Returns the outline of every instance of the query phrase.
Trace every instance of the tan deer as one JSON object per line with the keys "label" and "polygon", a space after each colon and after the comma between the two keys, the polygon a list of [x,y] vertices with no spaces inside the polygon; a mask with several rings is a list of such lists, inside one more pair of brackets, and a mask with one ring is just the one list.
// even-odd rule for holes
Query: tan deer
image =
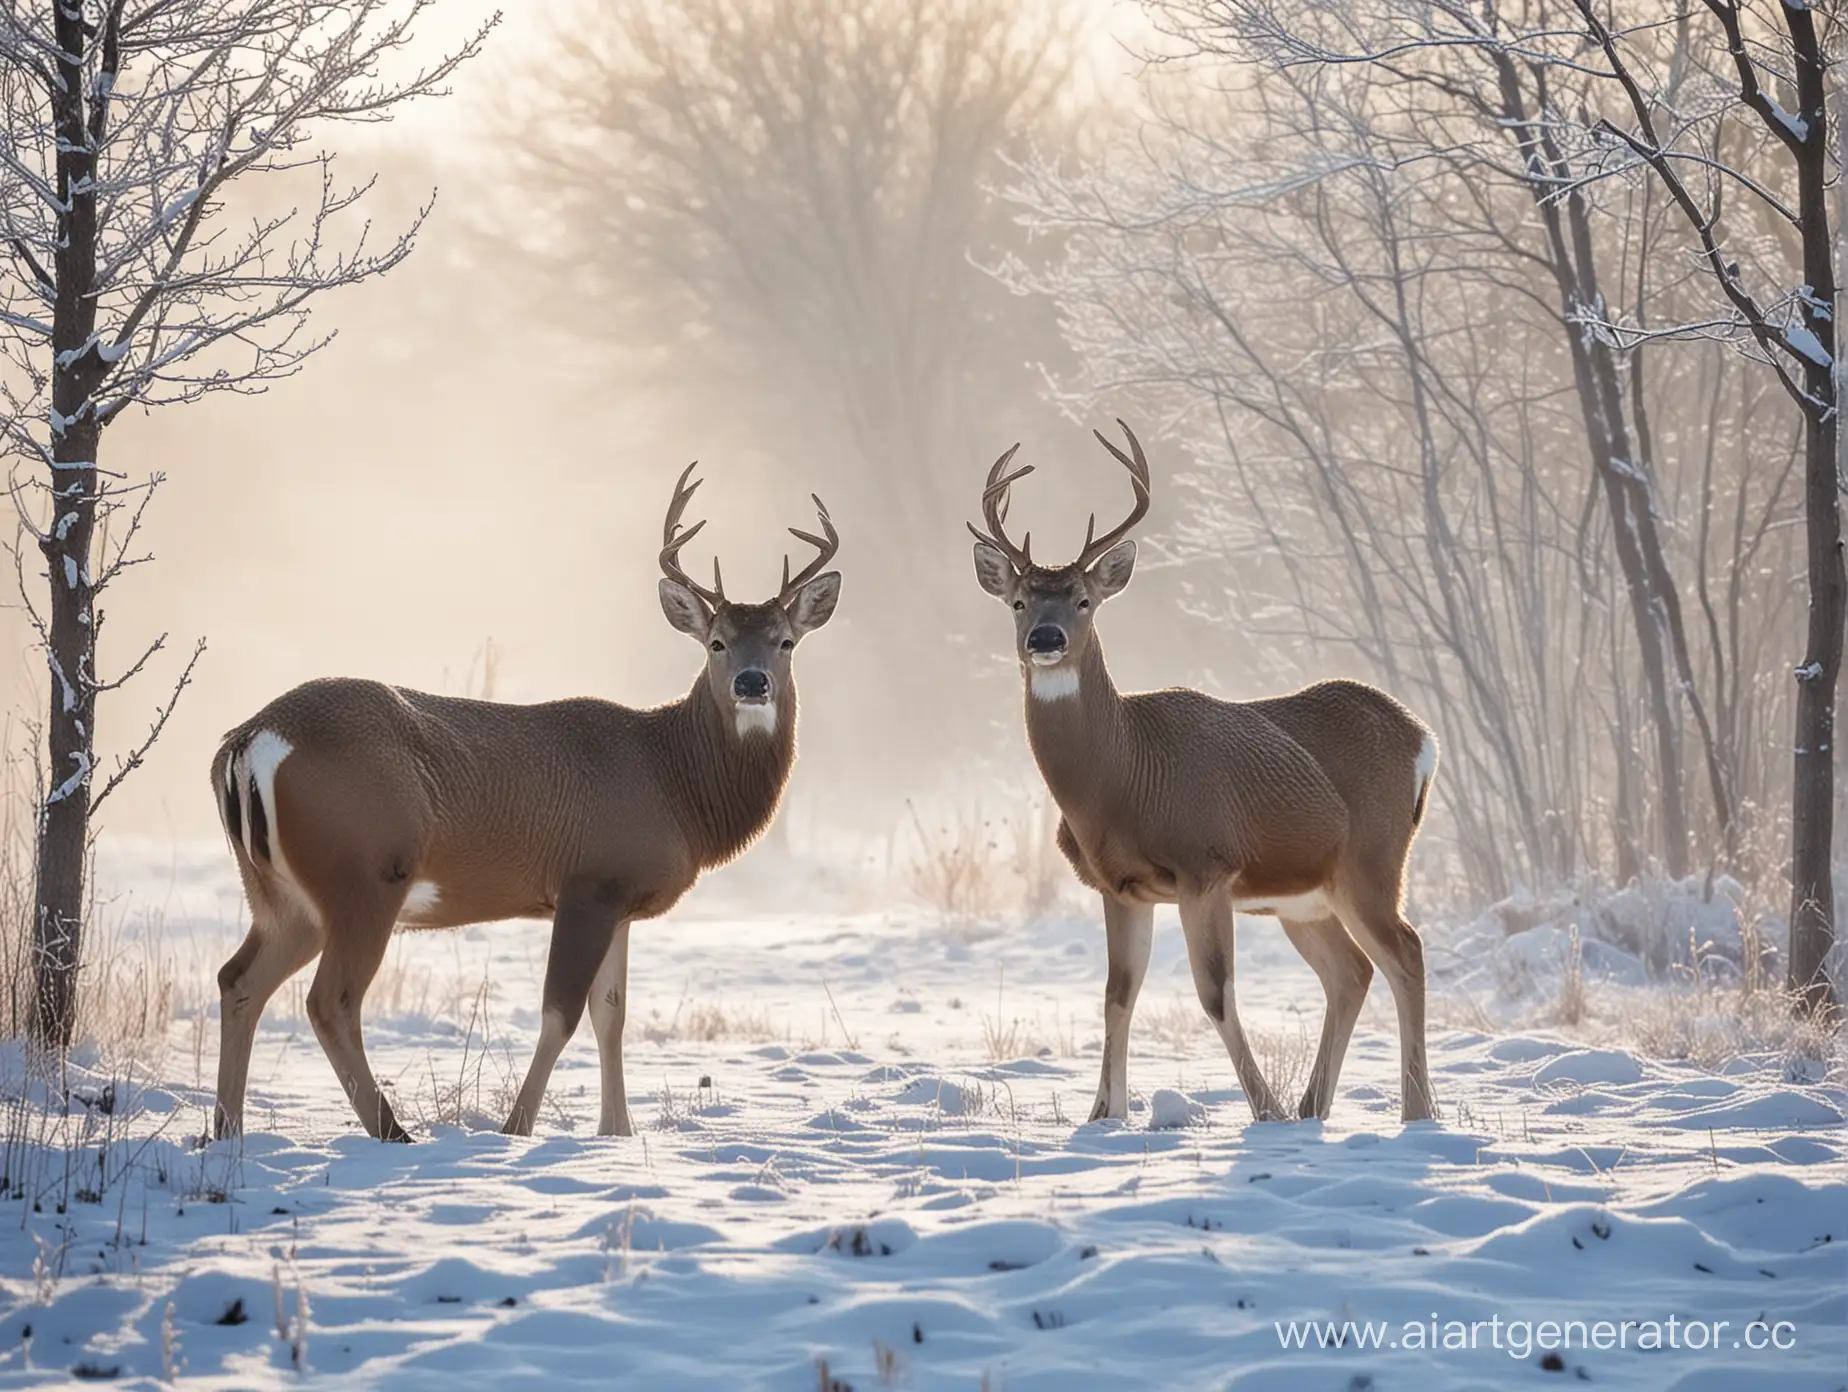
{"label": "tan deer", "polygon": [[396,924],[423,930],[547,914],[553,918],[539,1044],[505,1130],[529,1135],[554,1065],[588,1004],[601,1060],[600,1134],[630,1134],[621,1058],[630,923],[665,914],[705,870],[738,855],[772,820],[794,759],[797,710],[791,656],[800,638],[829,621],[838,601],[837,532],[818,498],[821,535],[789,529],[819,553],[793,580],[785,556],[781,593],[761,605],[727,600],[716,560],[711,590],[684,574],[677,556],[705,524],[679,527],[694,488],[691,465],[677,483],[664,527],[659,598],[669,623],[706,648],[705,666],[684,698],[646,711],[588,698],[521,706],[437,696],[362,680],[313,680],[283,695],[226,737],[212,764],[212,784],[252,910],[252,929],[218,976],[223,1013],[215,1131],[239,1133],[257,1018],[278,986],[320,954],[306,1004],[313,1028],[366,1129],[376,1138],[408,1140],[368,1066],[361,1035],[361,1007]]}
{"label": "tan deer", "polygon": [[1011,489],[1033,466],[1008,471],[1018,444],[994,463],[982,497],[987,533],[971,524],[977,580],[1013,609],[1030,747],[1062,816],[1057,841],[1081,880],[1102,895],[1108,954],[1103,1062],[1092,1120],[1126,1116],[1129,1023],[1149,959],[1154,904],[1177,903],[1198,996],[1223,1040],[1255,1118],[1282,1119],[1284,1110],[1261,1074],[1236,1013],[1233,970],[1235,912],[1274,915],[1322,982],[1327,1004],[1318,1049],[1299,1116],[1327,1116],[1345,1052],[1376,964],[1392,986],[1400,1030],[1403,1118],[1434,1115],[1425,1051],[1425,976],[1421,938],[1401,914],[1404,866],[1436,770],[1437,744],[1431,732],[1391,697],[1361,682],[1328,681],[1267,701],[1226,702],[1186,688],[1124,694],[1115,689],[1094,624],[1096,607],[1128,585],[1137,553],[1127,534],[1149,509],[1150,470],[1137,439],[1125,424],[1129,456],[1098,432],[1097,439],[1130,473],[1136,501],[1126,521],[1099,538],[1094,513],[1078,560],[1062,567],[1034,564],[1028,535],[1016,546],[1003,529]]}

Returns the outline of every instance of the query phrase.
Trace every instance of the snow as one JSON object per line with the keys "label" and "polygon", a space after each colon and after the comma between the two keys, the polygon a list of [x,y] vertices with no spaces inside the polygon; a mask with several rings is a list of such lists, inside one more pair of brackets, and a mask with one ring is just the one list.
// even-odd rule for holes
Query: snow
{"label": "snow", "polygon": [[45,796],[45,806],[49,807],[65,801],[87,782],[94,766],[93,757],[87,750],[79,749],[70,754],[75,767],[69,775]]}
{"label": "snow", "polygon": [[1798,141],[1804,141],[1808,138],[1809,125],[1807,120],[1788,111],[1775,100],[1767,97],[1766,101],[1774,118]]}
{"label": "snow", "polygon": [[[1740,907],[1747,895],[1730,876],[1720,875],[1710,885],[1701,877],[1637,882],[1616,891],[1564,888],[1539,897],[1524,891],[1496,904],[1455,932],[1439,936],[1437,970],[1451,990],[1516,1006],[1553,990],[1575,944],[1585,974],[1590,980],[1637,987],[1670,972],[1691,969],[1697,960],[1704,974],[1737,977],[1747,968],[1748,938]],[[1770,966],[1788,934],[1782,919],[1765,918],[1753,925],[1753,945]],[[1510,1011],[1491,1011],[1502,1019]]]}
{"label": "snow", "polygon": [[1833,359],[1816,334],[1806,326],[1792,323],[1784,328],[1784,337],[1791,350],[1819,366],[1826,367],[1832,365]]}
{"label": "snow", "polygon": [[[1429,1050],[1444,1121],[1400,1125],[1392,1002],[1376,981],[1327,1123],[1252,1124],[1222,1047],[1195,1004],[1177,923],[1163,911],[1130,1051],[1131,1121],[1086,1125],[1101,1049],[1103,933],[1088,915],[950,929],[922,912],[802,911],[801,876],[776,897],[791,913],[752,912],[763,893],[726,896],[725,876],[634,936],[626,1061],[635,1137],[595,1138],[598,1060],[586,1027],[563,1055],[534,1137],[499,1136],[501,1078],[517,1081],[537,1032],[546,928],[532,922],[401,937],[367,1006],[367,1047],[418,1143],[383,1146],[362,1135],[301,1013],[301,981],[271,1003],[252,1068],[249,1137],[202,1145],[218,1026],[181,1009],[151,1083],[83,1054],[68,1120],[15,1105],[0,1228],[0,1385],[64,1382],[77,1367],[153,1381],[169,1357],[185,1385],[455,1387],[458,1377],[515,1384],[811,1389],[821,1360],[841,1385],[1031,1389],[1167,1387],[1449,1389],[1577,1384],[1623,1389],[1840,1388],[1848,1344],[1848,1174],[1840,1087],[1788,1078],[1776,1059],[1740,1058],[1713,1072],[1536,1030],[1431,1029]],[[1320,990],[1273,923],[1242,920],[1237,991],[1244,1024],[1277,1083],[1319,1029]],[[202,995],[237,933],[230,867],[139,879],[188,994]],[[1545,1324],[1622,1327],[1624,1346],[1555,1348]],[[1725,1320],[1713,1347],[1689,1347],[1690,1323]],[[1791,1347],[1745,1347],[1759,1319]]]}
{"label": "snow", "polygon": [[1157,1089],[1149,1099],[1148,1126],[1150,1130],[1171,1130],[1203,1123],[1206,1117],[1206,1108],[1180,1092],[1169,1089]]}
{"label": "snow", "polygon": [[1578,1085],[1635,1084],[1643,1080],[1643,1068],[1632,1055],[1624,1050],[1607,1048],[1577,1050],[1550,1058],[1535,1072],[1533,1080],[1536,1087],[1544,1089],[1551,1084],[1566,1083]]}

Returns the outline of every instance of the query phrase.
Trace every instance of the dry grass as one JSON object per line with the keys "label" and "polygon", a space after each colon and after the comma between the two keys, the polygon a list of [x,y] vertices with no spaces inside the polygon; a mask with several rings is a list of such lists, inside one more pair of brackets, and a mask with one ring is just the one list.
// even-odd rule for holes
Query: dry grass
{"label": "dry grass", "polygon": [[[473,1124],[485,1117],[502,1118],[511,1111],[520,1082],[510,1050],[503,1044],[497,1057],[491,1046],[492,1027],[490,1018],[491,982],[484,977],[472,1002],[458,1058],[449,1057],[446,1049],[440,1070],[436,1052],[426,1055],[424,1074],[412,1076],[408,1090],[402,1077],[392,1088],[394,1102],[403,1119],[423,1126]],[[487,1068],[491,1061],[496,1065],[492,1076]]]}
{"label": "dry grass", "polygon": [[1569,1028],[1581,1025],[1589,1011],[1583,967],[1583,957],[1578,927],[1574,925],[1571,929],[1561,975],[1558,996],[1553,1008],[1554,1022]]}
{"label": "dry grass", "polygon": [[1133,1017],[1132,1029],[1152,1035],[1168,1051],[1178,1056],[1190,1055],[1209,1031],[1209,1022],[1196,996],[1189,994],[1172,996],[1160,1003],[1147,1003],[1140,1006]]}
{"label": "dry grass", "polygon": [[1641,1056],[1717,1068],[1741,1056],[1780,1057],[1794,1076],[1848,1072],[1844,1036],[1825,1022],[1798,1013],[1790,996],[1780,988],[1708,984],[1683,989],[1594,987],[1567,974],[1555,999],[1525,1018],[1499,1018],[1478,1001],[1450,992],[1434,992],[1429,998],[1428,1021],[1433,1028],[1465,1030],[1490,1037],[1531,1028],[1556,1028],[1588,1042],[1626,1046]]}
{"label": "dry grass", "polygon": [[714,1001],[698,1001],[683,997],[676,1005],[671,1015],[663,1019],[658,1010],[652,1010],[647,1021],[638,1023],[642,1037],[652,1044],[677,1041],[708,1043],[734,1039],[750,1042],[762,1042],[782,1038],[783,1031],[778,1030],[767,1011],[753,1007],[726,1006]]}
{"label": "dry grass", "polygon": [[1287,1026],[1275,1029],[1261,1027],[1247,1028],[1246,1036],[1261,1073],[1281,1103],[1292,1108],[1306,1087],[1317,1047],[1300,1021],[1293,1029]]}
{"label": "dry grass", "polygon": [[1630,1048],[1641,1056],[1718,1068],[1740,1057],[1778,1058],[1793,1080],[1848,1073],[1847,1042],[1839,1026],[1797,1010],[1795,998],[1771,978],[1765,964],[1776,960],[1764,947],[1759,919],[1743,917],[1741,967],[1693,952],[1694,966],[1674,969],[1666,983],[1638,988],[1588,982],[1577,931],[1572,931],[1556,990],[1541,1006],[1513,1017],[1495,1015],[1480,1002],[1453,991],[1435,991],[1429,998],[1428,1018],[1433,1027],[1464,1029],[1489,1036],[1529,1028],[1555,1028],[1590,1042]]}
{"label": "dry grass", "polygon": [[1703,955],[1700,942],[1689,939],[1690,965],[1673,969],[1670,984],[1644,989],[1607,988],[1592,994],[1584,982],[1578,933],[1572,932],[1557,1001],[1543,1022],[1617,1040],[1645,1056],[1715,1068],[1746,1055],[1781,1059],[1786,1075],[1799,1080],[1842,1071],[1844,1042],[1839,1020],[1833,1023],[1798,1009],[1796,997],[1769,979],[1765,964],[1774,958],[1765,949],[1759,915],[1741,914],[1741,967]]}
{"label": "dry grass", "polygon": [[1844,1040],[1840,1030],[1795,1009],[1793,998],[1782,990],[1721,986],[1699,986],[1685,992],[1663,991],[1625,992],[1617,1013],[1622,1038],[1646,1056],[1716,1068],[1745,1055],[1769,1055],[1783,1060],[1787,1076],[1802,1078],[1844,1070]]}
{"label": "dry grass", "polygon": [[[1246,1024],[1244,1032],[1263,1075],[1279,1098],[1292,1105],[1305,1087],[1314,1061],[1316,1041],[1309,1033],[1307,1024],[1299,1020],[1274,1027]],[[1169,1053],[1180,1058],[1189,1058],[1204,1046],[1221,1062],[1225,1057],[1218,1035],[1196,998],[1190,994],[1173,996],[1162,1002],[1145,1004],[1136,1011],[1133,1028],[1154,1037]]]}
{"label": "dry grass", "polygon": [[930,823],[908,802],[916,843],[909,869],[909,889],[913,897],[952,921],[968,923],[1009,914],[1041,915],[1055,907],[1073,884],[1068,866],[1055,841],[1059,817],[1055,806],[1043,797],[1022,799],[1009,813],[986,815],[979,804]]}
{"label": "dry grass", "polygon": [[1496,1022],[1495,1018],[1479,999],[1453,989],[1444,990],[1432,989],[1427,997],[1427,1028],[1460,1030],[1485,1035],[1493,1035],[1503,1032],[1504,1027]]}
{"label": "dry grass", "polygon": [[[143,915],[131,928],[124,913],[94,899],[94,874],[90,874],[91,898],[86,907],[86,942],[78,981],[75,1036],[78,1042],[94,1045],[109,1061],[155,1069],[164,1061],[169,1026],[177,1011],[186,1007],[181,984],[186,979],[165,944],[159,913]],[[20,1038],[28,1035],[34,1004],[34,813],[42,783],[31,751],[37,743],[9,724],[0,734],[5,763],[0,779],[0,1038]]]}
{"label": "dry grass", "polygon": [[980,1018],[983,1032],[983,1047],[986,1058],[993,1063],[1017,1059],[1023,1056],[1022,1034],[1022,1022],[1017,1018],[1004,1018],[983,1013]]}

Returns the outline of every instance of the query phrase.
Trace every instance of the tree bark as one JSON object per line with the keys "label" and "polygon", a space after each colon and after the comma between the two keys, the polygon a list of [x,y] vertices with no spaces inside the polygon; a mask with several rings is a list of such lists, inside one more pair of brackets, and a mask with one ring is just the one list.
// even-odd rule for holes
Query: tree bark
{"label": "tree bark", "polygon": [[[58,147],[59,245],[54,262],[51,470],[51,526],[39,541],[49,569],[47,757],[46,789],[38,817],[34,936],[36,988],[33,1027],[38,1042],[58,1049],[70,1045],[75,1027],[77,974],[81,963],[94,744],[96,624],[91,556],[99,493],[97,459],[102,425],[92,396],[103,366],[94,340],[97,219],[95,187],[96,141],[101,137],[108,93],[88,92],[83,57],[92,37],[81,6],[56,5],[57,81],[49,94]],[[112,6],[100,40],[113,48],[120,11]],[[86,95],[98,104],[86,113]]]}
{"label": "tree bark", "polygon": [[81,961],[94,741],[94,624],[89,556],[95,517],[95,457],[98,432],[93,424],[83,429],[72,427],[56,440],[57,521],[42,548],[50,565],[49,702],[46,731],[49,774],[37,826],[37,884],[35,926],[35,1037],[45,1045],[61,1049],[71,1043],[75,1024],[76,980]]}
{"label": "tree bark", "polygon": [[[1810,1011],[1823,1012],[1833,1008],[1837,998],[1825,968],[1834,939],[1833,829],[1836,695],[1843,652],[1845,590],[1836,454],[1838,433],[1833,408],[1825,414],[1811,414],[1806,442],[1806,539],[1810,598],[1804,663],[1798,668],[1793,771],[1792,892],[1789,984]],[[1811,391],[1832,389],[1830,370],[1825,367],[1812,374]]]}
{"label": "tree bark", "polygon": [[1794,51],[1797,98],[1805,137],[1794,142],[1805,282],[1809,292],[1802,305],[1802,323],[1813,337],[1818,351],[1805,356],[1805,509],[1809,607],[1804,660],[1797,670],[1792,819],[1792,901],[1788,982],[1806,1008],[1815,1013],[1829,1013],[1837,1001],[1826,963],[1834,941],[1833,824],[1836,750],[1834,724],[1848,604],[1840,509],[1834,316],[1837,287],[1827,197],[1826,60],[1811,11],[1786,5],[1783,13]]}

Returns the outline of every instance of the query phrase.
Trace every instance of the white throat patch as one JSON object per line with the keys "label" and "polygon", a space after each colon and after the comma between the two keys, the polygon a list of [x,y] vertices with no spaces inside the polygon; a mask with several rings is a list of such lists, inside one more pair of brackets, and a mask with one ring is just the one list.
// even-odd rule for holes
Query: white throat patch
{"label": "white throat patch", "polygon": [[736,729],[741,739],[755,733],[766,735],[775,734],[779,715],[774,701],[759,703],[737,703],[734,707]]}
{"label": "white throat patch", "polygon": [[1076,697],[1080,689],[1080,675],[1076,666],[1062,665],[1056,668],[1028,667],[1028,690],[1035,699],[1049,702]]}

